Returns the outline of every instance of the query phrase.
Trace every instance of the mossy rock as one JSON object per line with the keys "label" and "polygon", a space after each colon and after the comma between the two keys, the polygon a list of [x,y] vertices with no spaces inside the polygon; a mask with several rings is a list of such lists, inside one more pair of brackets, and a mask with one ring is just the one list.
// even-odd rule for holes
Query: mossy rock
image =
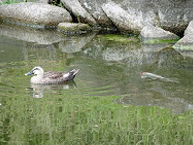
{"label": "mossy rock", "polygon": [[79,34],[86,33],[92,31],[92,29],[88,24],[78,23],[60,23],[58,26],[58,31],[59,31],[66,34]]}

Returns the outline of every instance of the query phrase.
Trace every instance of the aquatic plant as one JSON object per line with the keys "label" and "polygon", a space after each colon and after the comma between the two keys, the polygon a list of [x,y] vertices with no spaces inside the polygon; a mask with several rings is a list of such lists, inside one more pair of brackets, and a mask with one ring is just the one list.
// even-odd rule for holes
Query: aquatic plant
{"label": "aquatic plant", "polygon": [[[10,0],[6,0],[5,2],[1,2],[0,0],[0,5],[9,4],[16,3],[20,3],[21,2],[23,1],[18,1]],[[22,2],[26,2],[26,0],[25,0]]]}

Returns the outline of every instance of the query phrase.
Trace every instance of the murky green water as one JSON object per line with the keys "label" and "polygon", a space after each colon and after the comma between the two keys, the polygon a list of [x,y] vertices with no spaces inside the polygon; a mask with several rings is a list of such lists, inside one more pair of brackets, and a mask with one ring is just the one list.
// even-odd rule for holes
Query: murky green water
{"label": "murky green water", "polygon": [[[0,142],[6,144],[107,144],[121,144],[130,143],[135,144],[144,139],[144,135],[147,133],[143,127],[147,124],[153,124],[158,121],[170,119],[177,124],[183,125],[185,121],[175,118],[175,114],[185,113],[189,110],[193,110],[193,91],[192,87],[193,69],[193,59],[189,53],[180,53],[171,48],[171,44],[143,44],[138,38],[131,36],[125,36],[92,34],[79,36],[63,36],[54,31],[46,31],[30,29],[16,28],[3,25],[0,29],[0,108],[1,112],[0,117]],[[72,69],[81,69],[74,81],[63,85],[50,85],[44,86],[30,85],[30,77],[23,75],[34,67],[39,65],[43,67],[45,71],[53,70],[60,71],[69,71]],[[178,80],[178,82],[170,82],[158,80],[146,80],[141,78],[140,73],[145,71],[153,73],[172,79]],[[164,132],[164,128],[162,133],[156,135],[160,138],[156,138],[153,134],[146,136],[144,144],[148,144],[151,139],[153,144],[157,144]],[[192,114],[191,112],[181,118],[189,118],[189,124],[192,125],[190,117]],[[144,121],[143,118],[151,118],[154,113],[156,119],[148,120]],[[171,130],[176,125],[172,124],[165,130]],[[143,123],[139,127],[137,123],[140,119]],[[188,139],[191,132],[186,132],[186,138]],[[143,108],[138,106],[153,106]],[[163,121],[162,126],[168,123]],[[178,143],[183,142],[180,138]],[[122,129],[124,134],[120,135]],[[164,139],[166,145],[168,140]],[[130,106],[128,110],[125,106]],[[167,108],[163,112],[162,108]],[[182,128],[180,131],[185,132]],[[160,131],[152,133],[155,134]],[[151,130],[157,130],[153,128]]]}

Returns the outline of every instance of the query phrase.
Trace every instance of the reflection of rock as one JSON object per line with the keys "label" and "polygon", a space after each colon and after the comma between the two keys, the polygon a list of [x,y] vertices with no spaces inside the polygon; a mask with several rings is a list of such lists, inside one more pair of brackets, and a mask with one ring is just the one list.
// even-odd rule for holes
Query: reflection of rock
{"label": "reflection of rock", "polygon": [[[54,85],[36,85],[32,84],[31,87],[32,91],[33,89],[32,93],[32,96],[35,98],[43,98],[44,90],[64,90],[72,88],[76,88],[77,87],[74,81],[70,81],[70,82],[64,84]],[[30,90],[29,88],[28,90]]]}
{"label": "reflection of rock", "polygon": [[15,62],[22,61],[24,60],[23,51],[23,42],[19,40],[0,35],[0,61],[1,63],[6,62]]}
{"label": "reflection of rock", "polygon": [[140,50],[140,43],[136,42],[126,43],[122,43],[114,41],[109,41],[99,37],[98,39],[96,38],[85,47],[83,53],[88,56],[97,59],[102,59],[108,61],[128,61],[128,63],[132,65],[136,65],[141,64],[141,62],[143,58],[143,52],[141,48]]}
{"label": "reflection of rock", "polygon": [[107,47],[104,51],[103,49],[102,55],[103,59],[107,61],[116,61],[127,60],[130,64],[137,65],[142,63],[143,55],[142,51],[140,50],[142,49],[129,49],[131,48],[128,44],[128,46],[125,47],[127,48],[122,48],[122,49],[115,47],[117,46],[113,47]]}
{"label": "reflection of rock", "polygon": [[165,91],[161,90],[166,93],[165,94],[157,92],[157,90],[149,91],[150,90],[139,93],[135,93],[126,95],[119,99],[115,100],[115,102],[123,104],[131,104],[137,106],[157,106],[165,108],[169,108],[171,109],[173,113],[178,114],[183,113],[188,110],[193,110],[193,105],[186,102],[182,99],[176,98],[172,98],[168,96],[164,96],[167,94],[171,94],[169,92],[167,93]]}
{"label": "reflection of rock", "polygon": [[[193,58],[193,51],[179,51],[179,52],[184,58],[188,57]],[[191,67],[191,64],[190,65]]]}
{"label": "reflection of rock", "polygon": [[153,45],[142,44],[138,42],[122,43],[114,41],[110,41],[103,39],[99,38],[99,39],[96,38],[88,44],[84,48],[83,54],[96,59],[102,59],[108,61],[125,61],[129,62],[126,64],[129,66],[135,66],[145,64],[152,64],[159,61],[159,57],[161,50],[165,48],[167,46],[171,46],[171,44],[151,44]]}
{"label": "reflection of rock", "polygon": [[42,58],[50,60],[56,60],[57,58],[57,51],[54,45],[53,44],[47,45],[33,44],[29,44],[25,46],[23,46],[23,52],[25,61],[28,61],[29,60]]}
{"label": "reflection of rock", "polygon": [[4,25],[0,27],[0,34],[6,36],[15,38],[21,40],[29,42],[35,42],[39,44],[50,44],[58,42],[62,40],[64,40],[65,39],[61,37],[57,31],[54,31],[56,33],[52,33],[54,32],[49,30],[41,30],[28,28],[22,27],[18,27],[6,26]]}
{"label": "reflection of rock", "polygon": [[[174,50],[171,47],[171,44],[142,44],[142,46],[141,47],[144,53],[143,58],[144,58],[143,61],[145,64],[152,64],[157,62],[157,60],[159,65],[163,60],[165,62],[167,58],[166,57],[168,56],[167,53],[171,55],[170,51],[171,53],[172,50]],[[167,52],[166,50],[163,54],[162,51],[166,48],[171,48],[171,52],[169,49]],[[164,58],[166,59],[163,59]]]}
{"label": "reflection of rock", "polygon": [[68,39],[67,39],[64,41],[59,42],[59,48],[60,48],[62,52],[69,53],[71,53],[80,52],[83,47],[93,39],[93,37],[97,34],[95,33],[91,33],[93,34],[89,34],[84,36],[81,35],[77,37],[76,36],[72,37],[71,37]]}

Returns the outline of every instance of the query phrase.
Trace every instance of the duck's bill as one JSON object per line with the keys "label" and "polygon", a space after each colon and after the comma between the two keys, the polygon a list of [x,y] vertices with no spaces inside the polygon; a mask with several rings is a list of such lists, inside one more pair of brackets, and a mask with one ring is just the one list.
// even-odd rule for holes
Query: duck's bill
{"label": "duck's bill", "polygon": [[31,71],[25,74],[26,75],[32,75],[34,73]]}

